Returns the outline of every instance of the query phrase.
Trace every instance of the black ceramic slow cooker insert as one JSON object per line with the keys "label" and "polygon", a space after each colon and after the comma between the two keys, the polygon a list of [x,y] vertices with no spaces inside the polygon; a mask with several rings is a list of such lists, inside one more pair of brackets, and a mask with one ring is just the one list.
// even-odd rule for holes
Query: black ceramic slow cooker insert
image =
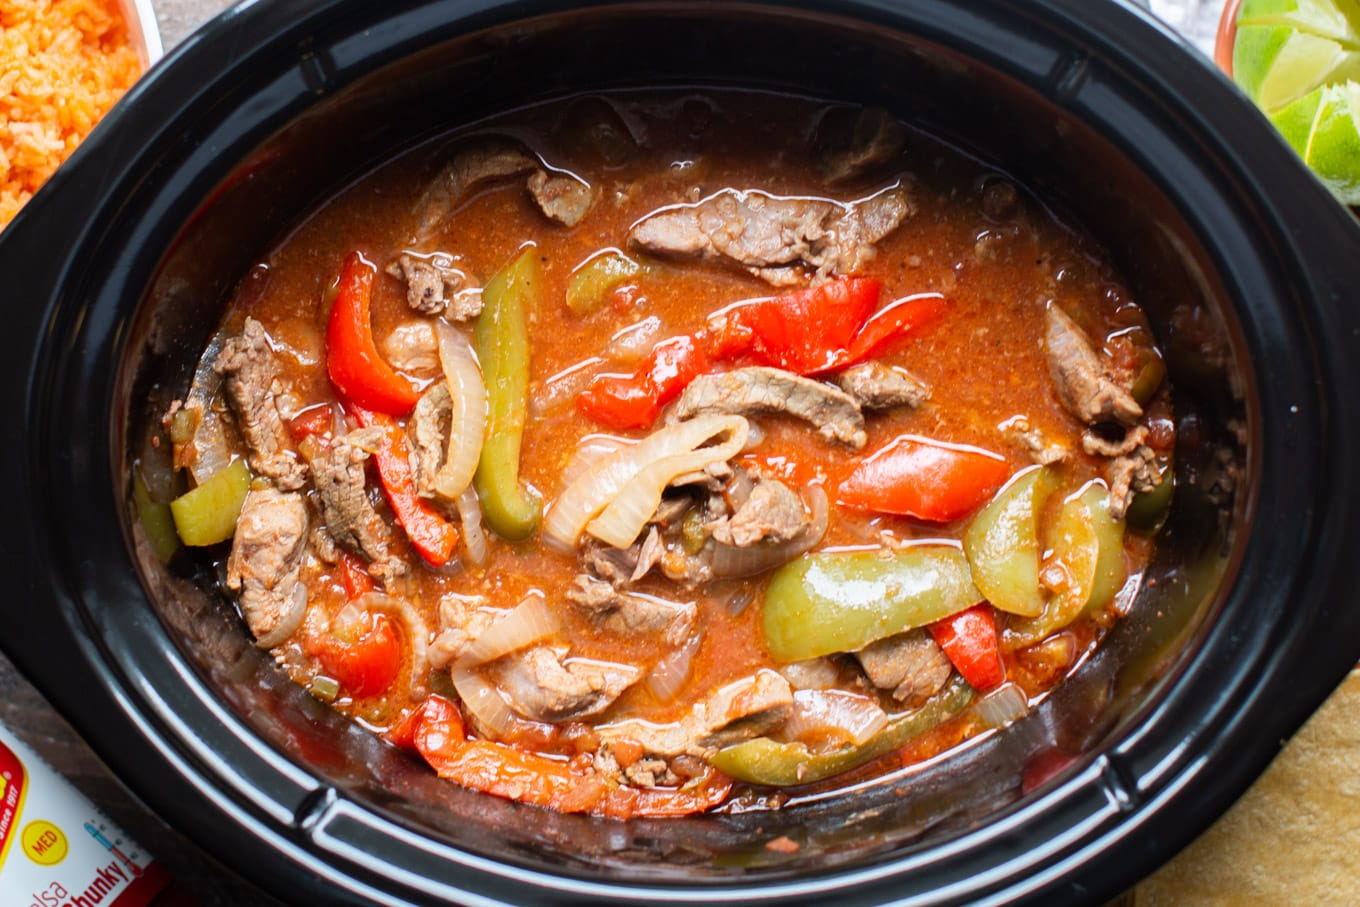
{"label": "black ceramic slow cooker insert", "polygon": [[[1229,83],[1133,6],[1084,0],[926,0],[716,4],[322,0],[242,5],[211,22],[141,81],[0,238],[6,329],[0,337],[4,410],[12,425],[3,460],[4,648],[141,798],[222,861],[282,897],[301,903],[895,902],[1099,901],[1118,893],[1186,844],[1240,793],[1360,656],[1349,561],[1360,548],[1357,431],[1346,410],[1360,391],[1357,228]],[[901,776],[775,811],[622,822],[547,812],[457,788],[310,698],[258,651],[204,569],[185,557],[164,568],[146,552],[135,520],[129,466],[189,374],[236,281],[306,212],[377,162],[448,127],[537,100],[619,88],[699,85],[757,88],[881,106],[1010,173],[1110,247],[1168,354],[1178,422],[1177,493],[1164,539],[1133,612],[1062,688],[1014,726]],[[763,846],[781,835],[801,844],[793,855]]]}

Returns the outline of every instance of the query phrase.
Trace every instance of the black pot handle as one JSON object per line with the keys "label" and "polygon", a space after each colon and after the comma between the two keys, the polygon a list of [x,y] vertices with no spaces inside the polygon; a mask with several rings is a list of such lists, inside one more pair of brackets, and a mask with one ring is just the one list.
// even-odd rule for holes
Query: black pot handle
{"label": "black pot handle", "polygon": [[0,303],[0,413],[12,425],[0,456],[0,498],[5,501],[5,519],[0,522],[0,571],[16,580],[17,590],[0,598],[0,649],[50,698],[68,700],[60,691],[96,688],[88,660],[77,656],[78,641],[70,622],[72,615],[59,601],[53,585],[44,579],[49,575],[37,536],[41,530],[31,482],[32,470],[61,453],[43,450],[29,432],[34,410],[42,405],[42,388],[35,386],[36,367],[79,237],[86,219],[81,217],[80,187],[71,180],[69,163],[46,184],[0,234],[0,273],[6,276]]}

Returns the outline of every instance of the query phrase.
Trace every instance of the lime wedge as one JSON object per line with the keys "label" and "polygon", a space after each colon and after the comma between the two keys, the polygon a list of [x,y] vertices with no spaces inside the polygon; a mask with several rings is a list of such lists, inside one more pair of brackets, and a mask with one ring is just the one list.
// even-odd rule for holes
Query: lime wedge
{"label": "lime wedge", "polygon": [[1237,34],[1233,52],[1233,79],[1261,108],[1301,156],[1345,204],[1360,204],[1360,132],[1355,116],[1360,110],[1360,0],[1244,0],[1237,19]]}

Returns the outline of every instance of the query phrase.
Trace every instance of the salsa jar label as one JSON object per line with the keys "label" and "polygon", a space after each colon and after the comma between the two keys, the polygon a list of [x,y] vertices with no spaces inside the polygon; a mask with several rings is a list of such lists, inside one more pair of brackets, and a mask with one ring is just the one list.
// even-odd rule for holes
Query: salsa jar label
{"label": "salsa jar label", "polygon": [[0,903],[30,907],[144,907],[169,883],[165,870],[66,781],[4,727],[0,725]]}

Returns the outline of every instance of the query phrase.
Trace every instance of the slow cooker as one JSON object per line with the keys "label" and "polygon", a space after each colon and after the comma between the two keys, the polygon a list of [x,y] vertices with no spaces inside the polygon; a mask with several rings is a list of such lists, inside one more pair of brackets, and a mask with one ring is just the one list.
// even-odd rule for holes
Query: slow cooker
{"label": "slow cooker", "polygon": [[[3,410],[11,425],[3,455],[4,648],[140,798],[224,863],[283,898],[301,903],[977,903],[1099,901],[1118,893],[1189,842],[1239,795],[1360,656],[1360,621],[1350,569],[1360,545],[1360,433],[1348,413],[1360,391],[1360,232],[1230,84],[1136,6],[1083,0],[812,0],[796,3],[567,2],[563,0],[321,0],[240,4],[200,30],[143,79],[0,237],[6,328],[0,335]],[[900,775],[779,810],[625,822],[546,812],[457,788],[309,697],[255,648],[207,570],[185,557],[161,566],[136,525],[130,466],[188,375],[234,284],[300,216],[374,163],[443,129],[530,101],[622,87],[728,84],[881,106],[1007,171],[1109,246],[1168,352],[1178,422],[1177,493],[1159,552],[1131,614],[1057,692],[1011,728]],[[781,835],[800,844],[795,853],[763,846]]]}

